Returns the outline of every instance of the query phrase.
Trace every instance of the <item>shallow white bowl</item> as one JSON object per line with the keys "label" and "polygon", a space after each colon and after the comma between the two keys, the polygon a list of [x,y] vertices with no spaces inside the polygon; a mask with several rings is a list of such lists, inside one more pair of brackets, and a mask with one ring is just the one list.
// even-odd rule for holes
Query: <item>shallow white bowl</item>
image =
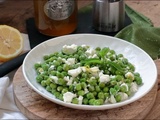
{"label": "shallow white bowl", "polygon": [[[148,54],[138,47],[130,43],[120,39],[113,37],[101,35],[93,34],[75,34],[71,35],[68,35],[54,38],[44,42],[40,44],[31,50],[27,55],[24,60],[22,67],[24,77],[28,84],[39,94],[45,98],[58,104],[61,105],[68,107],[77,109],[90,110],[101,110],[114,108],[126,105],[135,101],[141,98],[149,92],[152,88],[156,82],[157,76],[157,70],[154,62]],[[36,81],[36,72],[34,68],[35,63],[43,61],[43,56],[47,54],[50,54],[57,51],[60,51],[63,45],[70,45],[72,44],[81,45],[85,44],[94,47],[108,47],[116,51],[118,54],[121,53],[132,63],[135,65],[137,73],[138,72],[139,72],[143,80],[143,84],[133,96],[126,100],[118,103],[112,104],[108,104],[99,106],[83,105],[79,105],[68,103],[66,103],[58,99],[57,99],[50,93],[38,83]]]}

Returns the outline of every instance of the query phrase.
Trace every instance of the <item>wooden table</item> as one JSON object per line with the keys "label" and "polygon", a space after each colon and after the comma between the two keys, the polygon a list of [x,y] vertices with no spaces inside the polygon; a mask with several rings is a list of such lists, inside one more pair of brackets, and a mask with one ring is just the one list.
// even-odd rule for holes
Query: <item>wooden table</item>
{"label": "wooden table", "polygon": [[[26,25],[26,20],[29,18],[34,17],[34,13],[33,2],[32,0],[6,0],[2,3],[0,3],[0,24],[4,24],[9,25],[18,29],[20,32],[25,33],[27,34]],[[160,1],[156,0],[125,0],[125,3],[132,7],[134,9],[143,14],[149,18],[150,18],[154,25],[156,27],[160,26]],[[82,7],[87,5],[91,3],[93,1],[91,0],[78,0],[78,8],[82,8]],[[155,109],[152,109],[152,113],[154,110],[155,114],[158,107],[159,103],[157,103],[157,107],[155,104]],[[157,60],[155,61],[157,66],[160,66],[160,60]],[[158,89],[158,93],[160,93],[160,86]],[[160,70],[158,67],[158,71]],[[160,115],[156,115],[159,116],[160,116]],[[159,75],[158,77],[160,77]],[[159,82],[160,84],[160,81]]]}

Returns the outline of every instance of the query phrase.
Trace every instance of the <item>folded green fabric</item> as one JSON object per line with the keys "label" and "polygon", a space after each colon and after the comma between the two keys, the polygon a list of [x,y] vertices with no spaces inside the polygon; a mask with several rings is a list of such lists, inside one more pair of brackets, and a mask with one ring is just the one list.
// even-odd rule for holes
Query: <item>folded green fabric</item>
{"label": "folded green fabric", "polygon": [[133,24],[130,25],[126,27],[116,34],[115,37],[117,37],[130,42],[138,46],[148,53],[154,60],[160,58],[160,28],[158,28],[154,27],[151,21],[146,17],[140,13],[137,12],[131,8],[127,5],[125,6],[125,10],[127,14],[130,18],[133,23]]}

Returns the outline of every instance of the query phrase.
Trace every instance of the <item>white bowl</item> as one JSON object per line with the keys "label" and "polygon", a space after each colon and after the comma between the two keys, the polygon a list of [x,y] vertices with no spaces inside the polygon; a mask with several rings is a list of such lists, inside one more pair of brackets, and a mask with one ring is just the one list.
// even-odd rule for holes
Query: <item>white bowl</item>
{"label": "white bowl", "polygon": [[[152,88],[156,82],[157,76],[157,70],[154,62],[148,54],[144,51],[138,47],[130,43],[120,39],[113,37],[103,35],[91,34],[75,34],[71,35],[67,35],[59,37],[54,38],[44,42],[38,45],[29,52],[25,58],[22,67],[24,77],[28,84],[39,94],[45,98],[55,103],[68,107],[77,109],[90,110],[101,110],[114,108],[126,105],[135,101],[141,98],[147,94]],[[134,64],[137,72],[139,72],[141,76],[143,81],[143,85],[139,87],[138,91],[131,97],[128,99],[124,101],[118,103],[112,104],[107,104],[98,106],[84,105],[79,105],[68,103],[66,103],[56,98],[38,83],[36,81],[36,72],[34,68],[34,64],[43,60],[43,56],[47,54],[50,54],[57,51],[60,51],[63,45],[70,45],[72,44],[81,45],[83,44],[88,45],[94,47],[108,47],[111,49],[115,50],[117,54],[122,53],[129,61],[130,62]]]}

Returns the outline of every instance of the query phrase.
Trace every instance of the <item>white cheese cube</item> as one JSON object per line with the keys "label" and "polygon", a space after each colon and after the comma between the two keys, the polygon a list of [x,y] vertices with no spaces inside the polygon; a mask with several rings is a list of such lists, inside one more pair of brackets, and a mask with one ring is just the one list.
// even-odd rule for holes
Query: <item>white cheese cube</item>
{"label": "white cheese cube", "polygon": [[79,67],[75,69],[68,70],[68,74],[72,76],[74,78],[78,76],[82,71],[81,67]]}
{"label": "white cheese cube", "polygon": [[83,97],[84,96],[79,96],[78,100],[78,104],[81,105],[82,105]]}
{"label": "white cheese cube", "polygon": [[131,78],[129,79],[134,80],[134,76],[133,73],[129,72],[128,71],[125,75],[126,78]]}
{"label": "white cheese cube", "polygon": [[68,46],[70,45],[64,45],[62,49],[63,53],[68,54],[72,54],[76,52],[77,50],[77,45],[73,44],[72,45]]}
{"label": "white cheese cube", "polygon": [[56,76],[50,76],[51,80],[52,79],[56,84],[58,80],[58,77]]}
{"label": "white cheese cube", "polygon": [[130,89],[131,93],[134,93],[138,91],[138,86],[136,82],[132,82],[131,85]]}
{"label": "white cheese cube", "polygon": [[74,65],[75,63],[75,58],[69,58],[64,62],[68,65]]}
{"label": "white cheese cube", "polygon": [[115,102],[116,104],[116,100],[114,96],[115,95],[111,95],[111,97],[109,99],[110,102],[114,104]]}
{"label": "white cheese cube", "polygon": [[121,101],[128,99],[128,95],[125,93],[121,92],[117,93],[120,94],[121,98]]}
{"label": "white cheese cube", "polygon": [[69,103],[71,103],[73,98],[76,97],[76,94],[74,94],[71,92],[67,92],[63,94],[63,96],[64,102]]}
{"label": "white cheese cube", "polygon": [[101,75],[99,79],[100,80],[100,84],[101,82],[106,83],[110,81],[110,76],[108,75],[102,74],[104,75]]}

